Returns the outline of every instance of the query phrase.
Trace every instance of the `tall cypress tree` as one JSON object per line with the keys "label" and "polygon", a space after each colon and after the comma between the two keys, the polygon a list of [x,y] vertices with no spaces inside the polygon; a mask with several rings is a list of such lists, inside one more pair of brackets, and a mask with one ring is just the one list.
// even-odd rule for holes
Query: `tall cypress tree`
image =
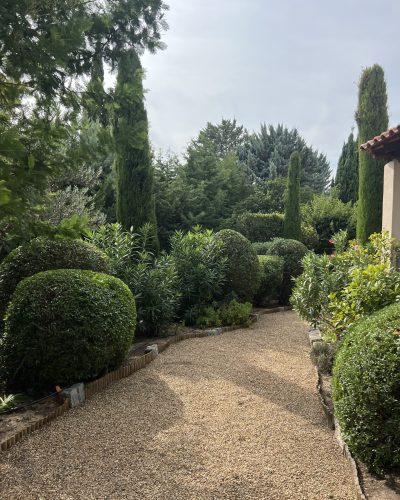
{"label": "tall cypress tree", "polygon": [[289,161],[289,165],[287,185],[285,196],[284,234],[285,237],[297,240],[301,240],[301,227],[300,204],[300,174],[301,162],[299,152],[293,152]]}
{"label": "tall cypress tree", "polygon": [[144,104],[143,77],[143,72],[139,57],[134,49],[128,49],[119,60],[117,82],[115,92],[116,104],[114,126],[114,134],[116,151],[117,201],[116,207],[117,219],[125,229],[131,229],[138,231],[145,223],[150,223],[153,228],[153,242],[152,249],[158,251],[158,244],[153,186],[153,171],[148,134],[148,124],[147,115]]}
{"label": "tall cypress tree", "polygon": [[[382,225],[382,212],[384,161],[377,161],[370,154],[359,150],[359,200],[357,218],[357,238],[364,243],[372,233],[381,231]],[[359,133],[358,144],[362,144],[384,131],[388,128],[387,92],[383,69],[378,64],[364,70],[361,77],[359,85],[358,109],[356,115]]]}
{"label": "tall cypress tree", "polygon": [[351,133],[348,138],[347,142],[344,143],[341,155],[339,159],[335,183],[339,199],[345,203],[350,202],[356,203],[358,196],[358,173],[359,169],[358,160],[358,148],[357,141],[354,137],[353,133]]}

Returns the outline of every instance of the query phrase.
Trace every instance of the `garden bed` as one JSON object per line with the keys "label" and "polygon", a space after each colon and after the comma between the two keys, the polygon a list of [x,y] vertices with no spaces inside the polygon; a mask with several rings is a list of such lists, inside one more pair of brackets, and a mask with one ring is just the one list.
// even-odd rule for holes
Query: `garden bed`
{"label": "garden bed", "polygon": [[[361,491],[358,498],[365,498],[369,500],[392,500],[400,498],[400,469],[389,474],[382,478],[370,473],[365,465],[350,455],[345,446],[344,453],[349,455],[349,460],[354,463],[356,479],[359,483]],[[333,406],[331,385],[332,379],[331,375],[322,374],[316,368],[318,380],[317,388],[321,403],[327,416],[328,422],[332,429],[335,429],[334,407]],[[336,433],[340,442],[342,438],[337,428]],[[310,339],[311,343],[319,340],[311,339],[311,334]]]}

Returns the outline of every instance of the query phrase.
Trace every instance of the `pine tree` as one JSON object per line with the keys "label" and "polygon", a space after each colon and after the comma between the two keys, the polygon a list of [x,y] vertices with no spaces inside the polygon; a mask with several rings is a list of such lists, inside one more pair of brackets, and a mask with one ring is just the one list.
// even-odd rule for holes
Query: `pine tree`
{"label": "pine tree", "polygon": [[[364,243],[372,233],[381,231],[382,223],[382,211],[384,162],[375,160],[369,153],[360,150],[359,155],[359,200],[357,218],[357,238]],[[384,131],[388,128],[387,92],[383,69],[378,64],[364,70],[360,79],[358,108],[356,116],[359,132],[358,144],[362,144]]]}
{"label": "pine tree", "polygon": [[301,162],[299,152],[293,152],[289,161],[289,167],[287,185],[285,196],[284,237],[297,240],[301,240],[301,227],[300,204],[300,174]]}
{"label": "pine tree", "polygon": [[134,49],[130,49],[119,59],[117,82],[115,91],[116,105],[114,125],[114,135],[116,151],[117,201],[116,207],[117,219],[126,230],[132,230],[136,232],[148,222],[153,226],[153,250],[158,250],[158,244],[153,186],[153,170],[148,135],[148,126],[147,115],[144,104],[143,77],[143,72],[139,57]]}
{"label": "pine tree", "polygon": [[359,168],[358,163],[358,150],[357,141],[354,137],[353,133],[351,133],[348,138],[347,142],[344,143],[341,155],[339,159],[335,183],[339,199],[345,203],[352,201],[354,204],[358,198],[358,172]]}

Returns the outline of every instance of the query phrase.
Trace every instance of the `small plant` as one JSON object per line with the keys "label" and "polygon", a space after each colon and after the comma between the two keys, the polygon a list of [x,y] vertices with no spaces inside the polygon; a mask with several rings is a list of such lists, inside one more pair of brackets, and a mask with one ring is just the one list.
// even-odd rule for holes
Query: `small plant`
{"label": "small plant", "polygon": [[221,308],[220,315],[222,323],[225,326],[237,325],[250,326],[250,318],[249,318],[252,308],[252,304],[248,302],[244,303],[241,303],[234,299],[226,306]]}
{"label": "small plant", "polygon": [[0,413],[8,410],[15,407],[17,405],[25,400],[25,396],[21,394],[10,394],[8,395],[4,394],[3,397],[0,397]]}
{"label": "small plant", "polygon": [[337,348],[337,343],[327,342],[322,341],[320,342],[314,342],[311,352],[311,359],[313,363],[318,369],[319,372],[323,374],[330,375],[332,371],[335,353]]}
{"label": "small plant", "polygon": [[205,307],[201,308],[196,319],[196,326],[200,328],[218,327],[222,325],[219,311],[210,305]]}

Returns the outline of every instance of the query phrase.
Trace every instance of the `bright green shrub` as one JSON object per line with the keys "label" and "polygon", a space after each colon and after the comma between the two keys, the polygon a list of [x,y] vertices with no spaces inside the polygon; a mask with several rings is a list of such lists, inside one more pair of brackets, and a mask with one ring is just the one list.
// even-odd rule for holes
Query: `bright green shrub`
{"label": "bright green shrub", "polygon": [[375,472],[382,473],[392,467],[400,467],[400,338],[399,334],[400,324],[400,304],[394,304],[354,324],[336,355],[333,373],[333,397],[336,415],[346,442],[353,454]]}
{"label": "bright green shrub", "polygon": [[250,242],[244,236],[237,232],[229,229],[225,229],[217,232],[214,238],[216,243],[223,245],[223,253],[226,259],[226,281],[223,290],[223,295],[227,296],[232,295],[236,296],[240,301],[252,301],[259,287],[261,276],[261,271],[257,255]]}
{"label": "bright green shrub", "polygon": [[180,295],[180,287],[178,274],[173,259],[168,256],[164,255],[157,259],[146,248],[154,246],[153,237],[153,231],[149,223],[142,227],[139,233],[124,230],[119,223],[103,225],[91,235],[91,241],[109,256],[115,270],[116,275],[128,285],[135,297],[138,317],[138,333],[149,335],[159,335],[163,328],[174,320],[179,305]]}
{"label": "bright green shrub", "polygon": [[252,242],[259,242],[272,240],[274,238],[282,236],[283,232],[283,228],[284,218],[283,214],[277,213],[270,213],[266,214],[262,213],[252,213],[246,212],[238,216],[236,223],[236,229],[248,239]]}
{"label": "bright green shrub", "polygon": [[227,264],[222,242],[216,238],[211,230],[202,230],[199,226],[186,233],[178,231],[171,237],[171,256],[178,274],[180,282],[181,302],[180,315],[185,316],[188,323],[194,322],[199,306],[209,305],[217,295],[221,293],[226,276],[226,268]]}
{"label": "bright green shrub", "polygon": [[244,303],[240,303],[234,298],[229,304],[221,308],[220,313],[220,317],[223,325],[225,326],[238,325],[249,326],[250,322],[249,316],[252,310],[252,304],[248,302]]}
{"label": "bright green shrub", "polygon": [[319,245],[319,239],[318,234],[316,230],[313,226],[306,224],[302,224],[301,227],[301,241],[309,250],[313,250],[313,251],[317,249]]}
{"label": "bright green shrub", "polygon": [[70,384],[90,379],[117,367],[126,357],[133,340],[136,323],[136,314],[134,297],[127,286],[119,279],[108,275],[87,271],[66,269],[42,272],[24,280],[18,285],[6,314],[5,332],[1,352],[0,365],[4,367],[6,380],[11,389],[52,389],[58,384],[64,387]]}
{"label": "bright green shrub", "polygon": [[111,264],[107,256],[91,244],[78,240],[70,240],[66,239],[58,240],[54,240],[42,238],[36,238],[12,251],[2,262],[0,266],[0,320],[4,315],[11,297],[18,283],[23,279],[43,271],[55,269],[85,269],[108,274],[111,273]]}
{"label": "bright green shrub", "polygon": [[300,275],[302,271],[302,258],[308,253],[308,249],[304,244],[298,241],[289,239],[277,238],[271,242],[271,244],[268,250],[268,255],[281,256],[284,262],[283,267],[283,277],[280,296],[281,303],[287,304],[292,290],[293,284],[292,279]]}
{"label": "bright green shrub", "polygon": [[259,255],[258,257],[261,269],[261,279],[260,286],[257,292],[255,301],[256,305],[265,306],[275,300],[278,300],[280,295],[280,290],[283,278],[283,268],[284,262],[281,257],[269,255]]}

